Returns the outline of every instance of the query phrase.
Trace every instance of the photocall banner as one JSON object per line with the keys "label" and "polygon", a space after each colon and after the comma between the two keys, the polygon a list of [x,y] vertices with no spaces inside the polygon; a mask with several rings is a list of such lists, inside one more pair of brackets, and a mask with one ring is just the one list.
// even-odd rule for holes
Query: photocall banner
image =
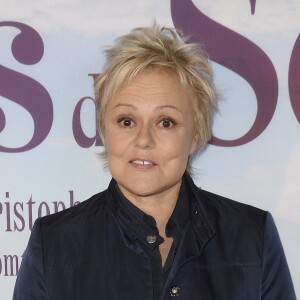
{"label": "photocall banner", "polygon": [[0,299],[11,299],[14,285],[23,254],[35,219],[75,205],[107,187],[111,176],[98,156],[103,149],[102,143],[96,132],[96,123],[93,84],[95,78],[101,71],[104,61],[103,50],[117,37],[134,27],[150,25],[155,19],[159,24],[178,28],[193,42],[201,44],[208,53],[212,62],[218,95],[218,105],[213,125],[213,140],[193,161],[194,179],[198,186],[213,192],[269,211],[273,214],[284,246],[297,294],[300,295],[300,183],[300,2],[296,0],[280,1],[226,0],[159,0],[145,1],[134,0],[86,1],[81,0],[21,1],[0,1],[0,275]]}

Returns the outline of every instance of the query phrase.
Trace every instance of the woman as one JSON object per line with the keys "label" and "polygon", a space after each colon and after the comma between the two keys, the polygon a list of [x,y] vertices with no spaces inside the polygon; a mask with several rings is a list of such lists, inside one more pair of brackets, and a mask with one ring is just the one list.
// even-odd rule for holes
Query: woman
{"label": "woman", "polygon": [[239,299],[296,299],[284,254],[273,220],[269,213],[207,192],[196,187],[189,175],[190,157],[208,141],[211,135],[210,128],[215,96],[210,67],[206,55],[198,46],[186,43],[174,30],[160,27],[155,24],[147,28],[138,28],[119,38],[113,47],[106,51],[107,61],[103,72],[98,78],[95,85],[99,131],[105,147],[105,156],[113,178],[107,190],[74,207],[59,213],[38,219],[35,223],[16,283],[14,299],[64,299],[138,299],[204,299],[230,300]]}

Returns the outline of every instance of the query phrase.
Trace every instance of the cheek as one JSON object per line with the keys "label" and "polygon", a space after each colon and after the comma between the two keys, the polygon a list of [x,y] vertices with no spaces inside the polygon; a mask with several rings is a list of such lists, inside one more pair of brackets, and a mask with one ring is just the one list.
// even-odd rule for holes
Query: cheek
{"label": "cheek", "polygon": [[113,137],[110,136],[106,138],[106,145],[105,143],[106,154],[108,166],[113,177],[118,177],[118,175],[123,165],[124,150],[121,146],[119,140]]}
{"label": "cheek", "polygon": [[118,143],[119,139],[116,138],[114,134],[113,134],[108,130],[106,130],[105,133],[104,138],[105,136],[105,148],[108,156],[109,158],[112,154],[113,156],[115,152],[118,151],[119,147]]}
{"label": "cheek", "polygon": [[105,136],[105,147],[107,154],[108,158],[122,158],[126,152],[129,148],[128,144],[130,139],[129,138],[129,137],[121,133],[114,131],[107,130]]}
{"label": "cheek", "polygon": [[184,132],[184,133],[177,135],[167,139],[167,138],[163,139],[160,141],[158,143],[162,155],[171,159],[174,158],[174,159],[180,157],[184,160],[187,159],[190,154],[192,146],[192,139],[191,135],[187,132]]}

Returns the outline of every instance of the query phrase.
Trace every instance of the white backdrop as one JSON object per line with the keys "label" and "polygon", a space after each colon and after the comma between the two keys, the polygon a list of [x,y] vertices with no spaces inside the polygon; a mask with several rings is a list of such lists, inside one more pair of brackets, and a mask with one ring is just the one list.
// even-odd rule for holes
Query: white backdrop
{"label": "white backdrop", "polygon": [[[279,81],[270,85],[278,95],[273,100],[274,114],[270,113],[264,130],[248,142],[225,146],[210,145],[194,161],[194,179],[199,186],[218,194],[268,210],[273,214],[280,233],[296,289],[296,293],[300,296],[300,200],[299,170],[300,166],[300,98],[297,87],[300,83],[300,48],[297,39],[300,32],[300,5],[298,0],[278,1],[194,0],[195,14],[191,19],[180,6],[181,0],[160,1],[156,0],[127,0],[125,6],[122,0],[85,1],[81,0],[9,1],[0,0],[0,241],[0,289],[1,299],[11,299],[17,271],[30,234],[32,223],[36,218],[72,205],[77,201],[82,201],[105,188],[111,177],[97,157],[102,148],[95,139],[95,109],[93,99],[93,74],[100,73],[103,62],[103,47],[111,44],[114,38],[134,27],[148,25],[155,19],[161,24],[169,26],[187,25],[184,30],[194,30],[204,34],[206,29],[192,26],[197,23],[198,13],[216,22],[215,30],[234,32],[263,51]],[[235,52],[232,45],[232,56],[229,61],[219,55],[229,53],[225,48],[231,40],[206,41],[203,37],[203,44],[207,50],[212,49],[213,68],[220,98],[213,128],[215,137],[227,141],[238,140],[250,129],[255,120],[260,105],[269,110],[269,104],[258,98],[259,91],[268,92],[269,86],[263,86],[256,89],[243,74],[243,62],[239,56],[241,51]],[[265,72],[248,49],[249,58],[259,76]],[[238,72],[227,66],[226,62],[240,63]]]}

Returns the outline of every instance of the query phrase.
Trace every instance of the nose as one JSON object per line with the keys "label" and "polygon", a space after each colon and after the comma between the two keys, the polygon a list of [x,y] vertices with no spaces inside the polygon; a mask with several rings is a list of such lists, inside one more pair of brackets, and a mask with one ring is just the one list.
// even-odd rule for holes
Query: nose
{"label": "nose", "polygon": [[137,132],[135,143],[136,146],[143,149],[149,148],[153,148],[155,143],[154,137],[154,133],[152,127],[147,124],[143,124],[139,129]]}

